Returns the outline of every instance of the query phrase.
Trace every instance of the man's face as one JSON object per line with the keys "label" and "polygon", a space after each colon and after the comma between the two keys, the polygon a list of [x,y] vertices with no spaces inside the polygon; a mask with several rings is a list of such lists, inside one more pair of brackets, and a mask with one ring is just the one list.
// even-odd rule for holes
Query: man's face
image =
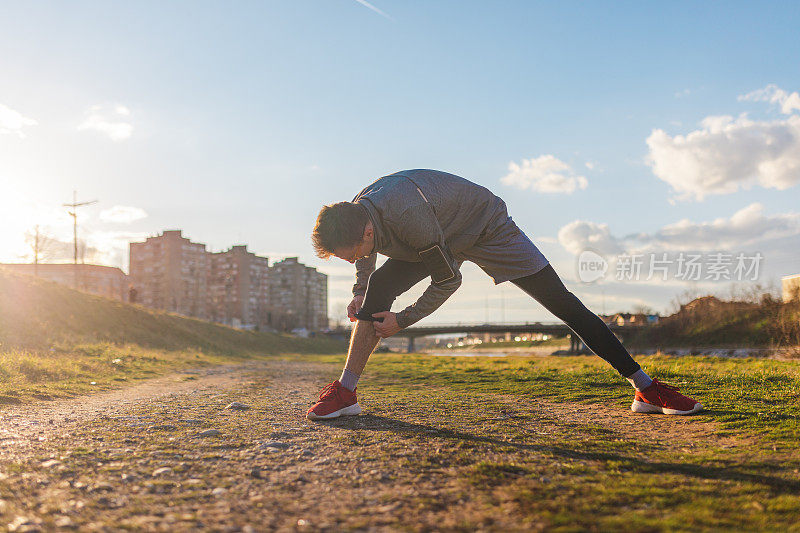
{"label": "man's face", "polygon": [[372,253],[374,245],[374,238],[373,229],[371,223],[368,223],[364,230],[362,240],[358,243],[349,247],[339,248],[333,251],[333,255],[350,263],[354,263],[358,260],[368,256]]}
{"label": "man's face", "polygon": [[349,262],[350,263],[354,263],[358,260],[363,258],[369,256],[372,250],[372,243],[367,241],[367,239],[363,239],[361,242],[353,246],[345,248],[341,248],[334,250],[334,255],[339,258]]}

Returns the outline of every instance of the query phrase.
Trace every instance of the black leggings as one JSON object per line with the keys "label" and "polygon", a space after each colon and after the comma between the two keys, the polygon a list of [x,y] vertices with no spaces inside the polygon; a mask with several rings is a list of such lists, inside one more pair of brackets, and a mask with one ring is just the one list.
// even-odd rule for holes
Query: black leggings
{"label": "black leggings", "polygon": [[[592,351],[613,366],[622,376],[629,377],[641,368],[635,362],[619,340],[599,317],[586,308],[577,297],[566,288],[552,267],[548,265],[537,273],[512,281],[568,326]],[[390,310],[395,298],[429,275],[423,263],[406,262],[390,258],[370,276],[367,289],[361,311],[356,315],[359,319],[372,320],[372,313]]]}

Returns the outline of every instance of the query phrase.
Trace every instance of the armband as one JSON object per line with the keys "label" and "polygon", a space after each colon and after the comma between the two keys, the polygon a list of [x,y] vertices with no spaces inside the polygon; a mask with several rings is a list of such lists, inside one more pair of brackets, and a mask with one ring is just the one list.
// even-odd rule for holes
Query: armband
{"label": "armband", "polygon": [[438,284],[454,279],[456,275],[442,247],[438,245],[435,245],[419,252],[422,261],[429,271],[433,282]]}

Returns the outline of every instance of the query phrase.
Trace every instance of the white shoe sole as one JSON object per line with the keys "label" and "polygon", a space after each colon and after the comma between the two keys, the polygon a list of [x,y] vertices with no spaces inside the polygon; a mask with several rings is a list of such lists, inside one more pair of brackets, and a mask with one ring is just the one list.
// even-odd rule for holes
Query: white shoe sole
{"label": "white shoe sole", "polygon": [[684,411],[662,407],[648,403],[634,400],[631,406],[631,411],[638,413],[661,413],[669,415],[688,415],[696,413],[702,410],[703,408],[701,403],[697,402],[691,410]]}
{"label": "white shoe sole", "polygon": [[338,418],[336,417],[343,416],[357,415],[362,412],[359,403],[354,404],[343,408],[333,412],[326,415],[318,415],[312,412],[307,413],[307,418],[310,420],[316,420]]}

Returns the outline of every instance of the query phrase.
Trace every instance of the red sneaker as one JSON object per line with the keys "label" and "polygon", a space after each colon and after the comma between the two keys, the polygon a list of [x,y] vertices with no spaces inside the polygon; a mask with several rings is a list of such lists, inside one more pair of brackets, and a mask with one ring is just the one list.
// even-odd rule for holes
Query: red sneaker
{"label": "red sneaker", "polygon": [[677,392],[677,388],[673,386],[662,383],[653,378],[651,385],[646,388],[642,391],[636,391],[634,400],[631,407],[632,412],[645,413],[661,413],[671,415],[688,415],[701,411],[703,408],[702,404],[691,398]]}
{"label": "red sneaker", "polygon": [[311,420],[336,418],[342,415],[356,415],[361,413],[360,405],[357,402],[356,392],[349,390],[342,386],[340,382],[337,380],[332,383],[324,387],[320,393],[319,400],[307,413],[307,418]]}

